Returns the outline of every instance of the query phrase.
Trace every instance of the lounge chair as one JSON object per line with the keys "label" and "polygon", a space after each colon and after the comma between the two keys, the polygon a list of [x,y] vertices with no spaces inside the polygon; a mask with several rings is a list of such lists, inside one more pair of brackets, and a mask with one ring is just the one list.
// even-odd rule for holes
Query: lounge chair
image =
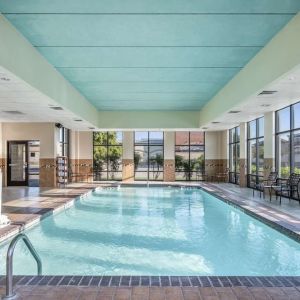
{"label": "lounge chair", "polygon": [[282,196],[287,196],[289,199],[294,198],[295,194],[297,195],[297,198],[296,198],[299,202],[300,205],[299,189],[300,179],[300,174],[292,173],[288,179],[286,179],[278,178],[275,186],[272,186],[272,188],[275,192],[276,196],[276,200],[280,195],[280,205]]}
{"label": "lounge chair", "polygon": [[217,182],[220,183],[218,182],[222,181],[226,182],[229,174],[230,169],[228,168],[226,168],[224,172],[217,173],[215,176]]}

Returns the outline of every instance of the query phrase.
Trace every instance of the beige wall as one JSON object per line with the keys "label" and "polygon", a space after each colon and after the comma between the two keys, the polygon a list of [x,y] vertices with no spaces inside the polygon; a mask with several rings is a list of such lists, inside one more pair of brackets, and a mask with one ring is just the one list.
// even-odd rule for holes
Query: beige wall
{"label": "beige wall", "polygon": [[2,123],[2,157],[6,158],[7,152],[7,141],[20,140],[40,140],[40,158],[54,158],[56,155],[55,130],[55,123]]}
{"label": "beige wall", "polygon": [[164,159],[174,160],[175,158],[175,132],[164,132]]}

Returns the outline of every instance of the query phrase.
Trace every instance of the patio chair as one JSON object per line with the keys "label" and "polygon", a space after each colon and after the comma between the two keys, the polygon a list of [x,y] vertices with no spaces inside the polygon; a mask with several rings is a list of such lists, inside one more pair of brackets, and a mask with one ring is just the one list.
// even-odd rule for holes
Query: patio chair
{"label": "patio chair", "polygon": [[278,178],[275,186],[272,186],[272,188],[275,192],[276,196],[276,200],[280,195],[280,205],[282,196],[287,196],[289,199],[294,198],[295,193],[297,195],[297,199],[300,205],[299,189],[300,179],[300,174],[292,173],[288,179],[286,179]]}
{"label": "patio chair", "polygon": [[228,168],[226,168],[224,172],[217,173],[215,176],[217,182],[220,183],[218,182],[222,181],[226,182],[227,179],[229,174],[230,169]]}
{"label": "patio chair", "polygon": [[277,180],[278,176],[278,172],[274,171],[270,172],[267,178],[261,182],[254,185],[255,188],[253,191],[253,197],[255,189],[258,190],[260,193],[260,198],[262,193],[263,194],[263,198],[265,198],[265,190],[267,189],[269,190],[270,200],[271,202],[272,188],[272,187],[276,185]]}
{"label": "patio chair", "polygon": [[73,181],[73,179],[76,183],[80,177],[82,180],[85,176],[86,175],[79,173],[74,173],[71,166],[69,168],[69,177],[71,184]]}

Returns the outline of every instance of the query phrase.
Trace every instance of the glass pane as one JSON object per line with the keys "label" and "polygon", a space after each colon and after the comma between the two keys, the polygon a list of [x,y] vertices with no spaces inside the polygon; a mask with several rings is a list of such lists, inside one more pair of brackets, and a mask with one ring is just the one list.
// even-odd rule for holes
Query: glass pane
{"label": "glass pane", "polygon": [[204,143],[204,133],[202,132],[190,132],[190,144],[193,145],[203,145]]}
{"label": "glass pane", "polygon": [[298,173],[300,173],[300,129],[299,131],[295,131],[293,134],[293,150],[292,154],[293,168],[293,172]]}
{"label": "glass pane", "polygon": [[149,171],[149,180],[153,180],[154,181],[159,180],[163,180],[163,172],[155,172]]}
{"label": "glass pane", "polygon": [[277,145],[278,161],[279,173],[280,177],[286,178],[289,177],[290,173],[290,134],[288,133],[284,133],[277,136]]}
{"label": "glass pane", "polygon": [[240,143],[236,144],[236,172],[240,172],[240,144],[238,144]]}
{"label": "glass pane", "polygon": [[258,140],[258,164],[257,166],[258,170],[258,174],[259,176],[263,176],[264,174],[264,140],[263,138]]}
{"label": "glass pane", "polygon": [[10,147],[11,168],[10,180],[13,181],[25,181],[26,179],[26,144],[11,144]]}
{"label": "glass pane", "polygon": [[63,154],[64,156],[68,156],[69,152],[68,150],[69,146],[69,145],[65,143],[63,146]]}
{"label": "glass pane", "polygon": [[108,179],[111,180],[122,180],[122,172],[108,172]]}
{"label": "glass pane", "polygon": [[135,180],[148,180],[148,172],[146,171],[142,172],[135,172]]}
{"label": "glass pane", "polygon": [[176,132],[175,141],[176,145],[188,145],[189,143],[189,132]]}
{"label": "glass pane", "polygon": [[183,172],[176,172],[175,175],[175,179],[178,180],[184,181],[185,180],[189,180],[185,178],[185,173]]}
{"label": "glass pane", "polygon": [[94,168],[96,172],[101,172],[107,170],[107,148],[103,146],[94,146]]}
{"label": "glass pane", "polygon": [[121,171],[122,169],[122,146],[109,146],[108,149],[108,166],[110,171],[113,172]]}
{"label": "glass pane", "polygon": [[230,170],[231,172],[235,172],[235,163],[236,153],[236,149],[235,144],[231,144],[230,147]]}
{"label": "glass pane", "polygon": [[122,132],[118,132],[120,131],[116,132],[108,132],[108,144],[111,145],[118,145],[122,144]]}
{"label": "glass pane", "polygon": [[94,145],[106,145],[107,143],[107,132],[94,132]]}
{"label": "glass pane", "polygon": [[69,130],[66,128],[64,128],[64,142],[67,143],[68,143],[69,134]]}
{"label": "glass pane", "polygon": [[300,102],[298,103],[297,103],[292,106],[293,110],[293,115],[294,113],[293,120],[293,128],[295,129],[300,128]]}
{"label": "glass pane", "polygon": [[233,128],[234,129],[230,129],[229,132],[229,142],[232,143],[235,141],[235,129]]}
{"label": "glass pane", "polygon": [[191,146],[190,160],[191,170],[189,171],[194,171],[202,174],[204,171],[205,163],[204,156],[204,152],[196,152],[192,151],[192,147]]}
{"label": "glass pane", "polygon": [[149,135],[149,144],[156,144],[163,145],[163,132],[159,131],[160,132],[156,131],[158,132],[153,131],[151,132],[150,130]]}
{"label": "glass pane", "polygon": [[251,139],[256,137],[256,120],[254,120],[248,123],[248,138]]}
{"label": "glass pane", "polygon": [[60,128],[59,129],[59,142],[63,142],[63,129],[65,128],[62,127]]}
{"label": "glass pane", "polygon": [[184,170],[185,167],[186,169],[189,163],[189,147],[187,146],[176,146],[175,149],[175,169],[178,171]]}
{"label": "glass pane", "polygon": [[95,169],[94,174],[94,180],[96,181],[107,180],[107,173],[106,171],[102,172],[98,170]]}
{"label": "glass pane", "polygon": [[134,159],[135,171],[143,171],[147,172],[148,168],[148,146],[145,146],[141,145],[139,146],[135,146]]}
{"label": "glass pane", "polygon": [[235,140],[236,142],[240,141],[240,127],[236,127],[236,134],[235,132],[236,136],[235,138],[237,139]]}
{"label": "glass pane", "polygon": [[252,140],[250,140],[248,146],[249,152],[248,154],[249,160],[248,164],[249,170],[248,169],[249,174],[256,174],[257,169],[256,162],[256,139]]}
{"label": "glass pane", "polygon": [[63,156],[63,144],[61,143],[59,143],[57,149],[57,156]]}
{"label": "glass pane", "polygon": [[277,128],[278,132],[280,132],[285,131],[290,129],[290,107],[288,107],[278,111],[277,114]]}
{"label": "glass pane", "polygon": [[163,170],[164,159],[163,154],[163,147],[161,146],[150,146],[149,149],[149,171],[155,172],[159,172]]}
{"label": "glass pane", "polygon": [[260,118],[258,120],[258,135],[259,137],[263,137],[264,135],[264,117]]}
{"label": "glass pane", "polygon": [[135,143],[144,144],[148,144],[148,132],[146,131],[136,131],[135,134]]}

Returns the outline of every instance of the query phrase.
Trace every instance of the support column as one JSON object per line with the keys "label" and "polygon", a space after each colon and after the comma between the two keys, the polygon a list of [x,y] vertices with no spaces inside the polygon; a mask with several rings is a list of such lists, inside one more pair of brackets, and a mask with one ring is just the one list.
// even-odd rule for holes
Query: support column
{"label": "support column", "polygon": [[93,132],[89,131],[70,131],[70,167],[72,168],[72,172],[78,174],[83,175],[78,178],[81,180],[85,180],[89,179],[88,176],[91,176],[92,172],[93,160]]}
{"label": "support column", "polygon": [[247,185],[247,123],[241,123],[240,126],[240,156],[239,160],[240,170],[240,186],[242,187],[246,187]]}
{"label": "support column", "polygon": [[164,132],[164,181],[166,181],[170,182],[175,181],[175,132],[171,132],[168,131]]}
{"label": "support column", "polygon": [[122,170],[122,180],[125,181],[134,181],[134,145],[133,141],[134,137],[134,133],[131,131],[127,131],[123,132],[123,149]]}
{"label": "support column", "polygon": [[267,178],[270,172],[275,170],[276,169],[275,160],[275,113],[273,112],[267,112],[269,113],[265,113],[264,118],[264,175],[265,179]]}
{"label": "support column", "polygon": [[2,172],[1,174],[2,180],[1,185],[4,186],[5,186],[6,170],[6,160],[5,155],[3,151],[3,146],[2,127],[2,123],[0,123],[0,168]]}
{"label": "support column", "polygon": [[224,173],[227,166],[227,136],[226,131],[218,131],[212,132],[205,132],[205,172],[209,179],[215,179],[215,175],[218,173]]}

